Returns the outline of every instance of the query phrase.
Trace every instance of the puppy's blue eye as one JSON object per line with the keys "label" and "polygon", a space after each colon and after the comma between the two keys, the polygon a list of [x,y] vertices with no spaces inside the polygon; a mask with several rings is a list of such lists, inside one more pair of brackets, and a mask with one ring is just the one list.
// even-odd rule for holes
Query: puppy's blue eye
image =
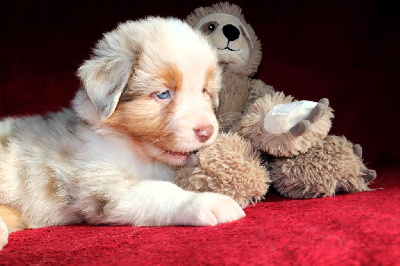
{"label": "puppy's blue eye", "polygon": [[163,100],[166,99],[168,99],[170,97],[170,93],[167,89],[166,91],[161,91],[156,93],[156,97]]}

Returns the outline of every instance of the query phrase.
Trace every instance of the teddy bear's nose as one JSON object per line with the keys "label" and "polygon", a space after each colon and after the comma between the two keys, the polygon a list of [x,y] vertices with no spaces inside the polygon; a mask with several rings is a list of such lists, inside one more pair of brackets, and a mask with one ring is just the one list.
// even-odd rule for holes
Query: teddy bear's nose
{"label": "teddy bear's nose", "polygon": [[226,36],[229,41],[233,41],[237,39],[240,35],[240,31],[234,26],[231,24],[227,24],[229,25],[225,25],[222,30],[225,36]]}

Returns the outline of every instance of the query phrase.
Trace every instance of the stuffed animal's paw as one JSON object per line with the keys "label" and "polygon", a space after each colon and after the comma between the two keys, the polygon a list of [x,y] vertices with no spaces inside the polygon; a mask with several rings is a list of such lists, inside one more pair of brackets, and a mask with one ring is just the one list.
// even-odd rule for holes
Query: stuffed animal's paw
{"label": "stuffed animal's paw", "polygon": [[312,124],[316,122],[322,117],[323,117],[324,113],[329,111],[329,100],[325,98],[322,98],[309,113],[306,118],[291,128],[290,131],[293,135],[298,137],[302,135],[310,128]]}
{"label": "stuffed animal's paw", "polygon": [[333,111],[329,106],[329,101],[323,98],[319,103],[307,101],[293,101],[292,97],[286,96],[281,92],[276,92],[270,95],[266,95],[256,101],[249,107],[238,125],[238,133],[251,141],[252,145],[256,148],[275,156],[281,156],[292,157],[305,152],[313,146],[318,141],[327,136],[331,126],[331,120],[333,116]]}
{"label": "stuffed animal's paw", "polygon": [[370,191],[369,186],[377,176],[375,171],[367,168],[363,163],[361,157],[362,153],[360,145],[354,145],[343,137],[329,136],[320,141],[305,154],[301,154],[293,158],[284,158],[276,159],[270,165],[271,169],[271,179],[276,190],[282,195],[293,198],[310,198],[332,196],[340,192],[353,192]]}
{"label": "stuffed animal's paw", "polygon": [[[377,175],[376,171],[365,167],[361,170],[361,175],[365,183],[368,184],[372,183],[372,181],[376,179]],[[355,144],[353,147],[353,152],[361,161],[362,159],[362,148],[359,144]]]}
{"label": "stuffed animal's paw", "polygon": [[361,170],[362,174],[362,177],[364,181],[366,184],[370,184],[372,181],[376,179],[377,175],[376,171],[371,169],[366,169],[368,168]]}
{"label": "stuffed animal's paw", "polygon": [[214,144],[200,150],[195,154],[194,163],[190,163],[184,167],[177,170],[174,183],[186,190],[205,192],[214,192],[230,196],[243,208],[250,203],[260,201],[268,190],[270,181],[267,169],[262,165],[258,154],[253,149],[250,143],[236,134],[230,133],[220,133]]}
{"label": "stuffed animal's paw", "polygon": [[196,156],[198,155],[194,153],[188,156],[187,165],[189,167],[194,167],[192,168],[199,166],[200,162],[200,160],[198,156]]}
{"label": "stuffed animal's paw", "polygon": [[316,102],[308,101],[295,101],[289,103],[279,104],[275,106],[265,115],[264,120],[264,130],[269,133],[279,135],[286,133],[291,129],[295,128],[296,133],[307,130],[303,125],[309,127],[310,123],[309,118],[311,113],[315,113],[315,109],[318,104]]}

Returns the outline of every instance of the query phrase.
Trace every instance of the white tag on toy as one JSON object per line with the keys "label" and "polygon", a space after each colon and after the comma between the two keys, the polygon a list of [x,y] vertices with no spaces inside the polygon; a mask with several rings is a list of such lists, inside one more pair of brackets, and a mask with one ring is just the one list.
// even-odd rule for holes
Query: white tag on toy
{"label": "white tag on toy", "polygon": [[310,112],[318,103],[311,101],[307,101],[297,101],[285,104],[280,104],[273,107],[266,115],[264,119],[264,129],[268,132],[274,134],[280,134],[288,132],[291,128],[307,117]]}

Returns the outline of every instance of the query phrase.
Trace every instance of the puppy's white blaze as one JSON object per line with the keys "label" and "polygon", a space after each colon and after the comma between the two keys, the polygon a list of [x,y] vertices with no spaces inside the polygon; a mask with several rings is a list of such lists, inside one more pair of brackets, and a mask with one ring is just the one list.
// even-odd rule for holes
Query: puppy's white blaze
{"label": "puppy's white blaze", "polygon": [[[218,67],[214,58],[209,56],[203,56],[210,53],[209,46],[202,47],[203,52],[192,54],[192,50],[189,51],[187,57],[181,57],[178,65],[183,77],[182,87],[177,94],[175,106],[176,106],[169,125],[169,129],[176,132],[176,136],[179,141],[176,146],[176,149],[182,151],[192,151],[198,149],[204,145],[208,145],[215,140],[218,130],[218,123],[213,110],[213,104],[208,95],[202,92],[207,85],[214,89],[219,89],[220,84],[218,78],[218,73],[212,73],[212,79],[207,75],[211,75],[206,71],[213,71],[217,72]],[[212,136],[205,142],[200,142],[194,131],[197,127],[212,125],[214,129]]]}
{"label": "puppy's white blaze", "polygon": [[[172,131],[175,129],[177,139],[181,140],[176,145],[178,150],[185,151],[192,151],[198,149],[204,145],[208,145],[214,141],[217,135],[218,129],[218,124],[212,109],[211,103],[207,100],[205,95],[201,95],[197,97],[193,96],[197,94],[183,93],[178,101],[177,107],[172,117],[169,127]],[[212,125],[214,129],[214,132],[206,142],[201,142],[195,134],[194,129],[207,125]]]}

